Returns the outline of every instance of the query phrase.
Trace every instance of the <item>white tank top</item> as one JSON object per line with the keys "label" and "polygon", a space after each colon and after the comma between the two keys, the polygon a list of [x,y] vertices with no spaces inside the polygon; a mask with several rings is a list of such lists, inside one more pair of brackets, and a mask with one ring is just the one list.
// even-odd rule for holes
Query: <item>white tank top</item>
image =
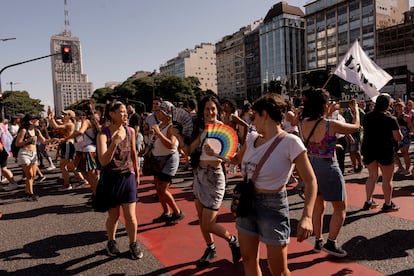
{"label": "white tank top", "polygon": [[[172,154],[176,152],[178,147],[179,142],[178,139],[176,139],[174,147],[172,149],[168,148],[163,144],[159,138],[155,136],[154,146],[152,150],[153,155],[156,156],[163,156]],[[173,125],[169,125],[161,129],[161,133],[165,136],[167,137],[167,133],[170,126],[171,127]]]}

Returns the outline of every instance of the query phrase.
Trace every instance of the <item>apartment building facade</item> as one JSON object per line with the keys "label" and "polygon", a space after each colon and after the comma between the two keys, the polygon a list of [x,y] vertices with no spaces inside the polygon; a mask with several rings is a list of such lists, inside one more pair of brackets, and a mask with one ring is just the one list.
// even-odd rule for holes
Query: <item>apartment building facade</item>
{"label": "apartment building facade", "polygon": [[[258,20],[247,26],[241,28],[236,32],[231,35],[224,36],[215,46],[216,48],[217,79],[218,95],[221,98],[227,98],[235,100],[240,107],[246,101],[251,101],[261,95],[258,90],[260,87],[260,81],[258,77],[260,71],[259,40],[259,35],[258,28],[263,20]],[[247,91],[249,86],[249,96]]]}
{"label": "apartment building facade", "polygon": [[192,76],[198,78],[200,82],[200,88],[203,90],[210,90],[217,93],[217,80],[216,61],[215,46],[210,43],[201,43],[200,45],[196,45],[194,49],[187,49],[181,52],[175,57],[169,60],[164,64],[160,66],[160,74],[173,75],[181,77],[188,77]]}
{"label": "apartment building facade", "polygon": [[[359,40],[360,44],[368,56],[375,61],[377,60],[376,45],[377,40],[376,35],[377,30],[402,23],[404,19],[404,12],[408,10],[409,4],[409,0],[316,0],[305,5],[306,35],[306,70],[323,70],[332,71],[341,61],[355,40]],[[344,84],[339,87],[343,89],[342,94],[349,94],[350,89],[358,94],[362,93],[357,86],[353,85]]]}
{"label": "apartment building facade", "polygon": [[400,98],[405,101],[408,99],[414,99],[414,25],[414,9],[413,6],[410,10],[404,13],[404,22],[400,24],[378,30],[377,33],[376,49],[377,55],[377,63],[389,73],[394,79],[382,89],[383,92],[387,92],[395,98]]}

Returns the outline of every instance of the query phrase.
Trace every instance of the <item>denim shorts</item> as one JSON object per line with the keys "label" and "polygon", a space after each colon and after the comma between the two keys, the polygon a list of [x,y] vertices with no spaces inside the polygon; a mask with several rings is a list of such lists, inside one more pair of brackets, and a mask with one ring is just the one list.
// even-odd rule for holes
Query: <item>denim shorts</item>
{"label": "denim shorts", "polygon": [[286,191],[282,191],[277,193],[256,193],[253,209],[247,217],[238,217],[236,220],[236,227],[239,232],[258,237],[260,241],[268,245],[275,246],[282,246],[287,245],[290,241],[290,230],[289,205]]}
{"label": "denim shorts", "polygon": [[154,156],[154,161],[160,163],[158,164],[162,164],[162,168],[160,173],[156,175],[155,176],[160,180],[164,182],[171,182],[173,177],[174,177],[177,172],[179,165],[180,157],[178,151],[175,151],[174,153],[169,156]]}
{"label": "denim shorts", "polygon": [[309,156],[309,159],[315,173],[317,181],[318,189],[318,195],[323,196],[324,200],[332,202],[335,201],[344,201],[346,198],[346,192],[345,181],[336,158],[324,158],[312,156]]}
{"label": "denim shorts", "polygon": [[199,166],[194,176],[193,181],[193,192],[196,199],[201,203],[203,207],[208,209],[217,211],[220,207],[224,198],[226,182],[222,166],[215,168],[210,166],[204,167]]}

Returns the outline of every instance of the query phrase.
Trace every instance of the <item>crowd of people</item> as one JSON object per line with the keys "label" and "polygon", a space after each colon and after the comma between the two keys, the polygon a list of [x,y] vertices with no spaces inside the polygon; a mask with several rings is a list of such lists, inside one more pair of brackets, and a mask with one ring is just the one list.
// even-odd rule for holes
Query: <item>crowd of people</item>
{"label": "crowd of people", "polygon": [[[108,103],[103,112],[98,113],[91,102],[85,103],[80,110],[63,110],[60,117],[49,109],[45,118],[30,114],[14,118],[10,125],[1,118],[0,133],[9,132],[13,139],[10,154],[21,167],[25,183],[25,201],[38,201],[33,184],[46,179],[41,170],[55,170],[58,158],[63,185],[59,190],[66,191],[82,185],[90,188],[92,202],[101,184],[110,187],[106,225],[108,240],[106,248],[109,256],[118,256],[120,252],[116,240],[116,233],[121,207],[124,215],[131,259],[140,259],[144,255],[137,245],[137,222],[136,205],[143,163],[150,158],[154,165],[151,171],[154,177],[155,195],[162,207],[162,214],[153,220],[174,226],[186,216],[169,189],[181,161],[188,169],[193,151],[200,150],[199,162],[192,167],[194,201],[206,250],[196,264],[200,267],[208,266],[217,255],[214,235],[227,241],[235,263],[242,259],[246,273],[260,276],[258,249],[260,242],[267,244],[268,264],[273,275],[290,275],[287,263],[287,247],[290,240],[289,206],[286,187],[294,173],[303,187],[305,200],[302,217],[298,223],[297,236],[299,242],[315,235],[314,252],[324,251],[340,258],[348,255],[336,241],[346,217],[347,202],[344,175],[348,173],[359,173],[367,167],[366,198],[362,208],[366,210],[380,207],[371,196],[381,173],[384,197],[383,212],[399,211],[399,207],[392,200],[393,185],[392,180],[394,173],[405,175],[414,174],[409,154],[414,125],[414,107],[412,101],[393,100],[389,95],[382,94],[373,102],[352,100],[344,106],[330,97],[326,90],[310,88],[302,92],[304,96],[291,102],[276,94],[266,94],[252,103],[245,104],[239,112],[234,101],[228,99],[220,101],[215,95],[205,96],[198,101],[188,101],[182,107],[192,119],[192,134],[183,135],[183,125],[174,118],[175,105],[158,97],[154,98],[150,113],[145,111],[145,107],[115,101]],[[228,173],[239,172],[248,179],[254,178],[254,203],[247,216],[236,218],[237,233],[231,233],[217,222],[217,214],[223,202]],[[231,160],[222,159],[206,141],[206,128],[207,124],[228,124],[238,133],[239,149]],[[18,188],[14,175],[7,167],[8,154],[5,141],[0,142],[1,173],[8,183],[2,187],[4,192]],[[322,234],[326,202],[331,202],[333,209],[326,242]],[[352,169],[346,172],[344,162],[346,152],[351,157]],[[55,162],[47,149],[56,145]],[[281,146],[269,150],[278,138]],[[70,177],[71,172],[77,180],[74,184]],[[50,165],[45,169],[45,159]],[[265,162],[260,161],[267,154]]]}

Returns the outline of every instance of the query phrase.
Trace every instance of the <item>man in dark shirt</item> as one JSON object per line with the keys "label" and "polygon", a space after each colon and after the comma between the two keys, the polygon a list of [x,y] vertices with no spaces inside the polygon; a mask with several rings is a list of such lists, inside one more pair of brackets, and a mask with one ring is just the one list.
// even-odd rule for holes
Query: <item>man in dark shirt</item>
{"label": "man in dark shirt", "polygon": [[133,128],[134,128],[136,133],[138,133],[139,130],[140,132],[141,120],[141,116],[135,111],[135,107],[133,104],[129,103],[127,106],[128,118],[128,125]]}

